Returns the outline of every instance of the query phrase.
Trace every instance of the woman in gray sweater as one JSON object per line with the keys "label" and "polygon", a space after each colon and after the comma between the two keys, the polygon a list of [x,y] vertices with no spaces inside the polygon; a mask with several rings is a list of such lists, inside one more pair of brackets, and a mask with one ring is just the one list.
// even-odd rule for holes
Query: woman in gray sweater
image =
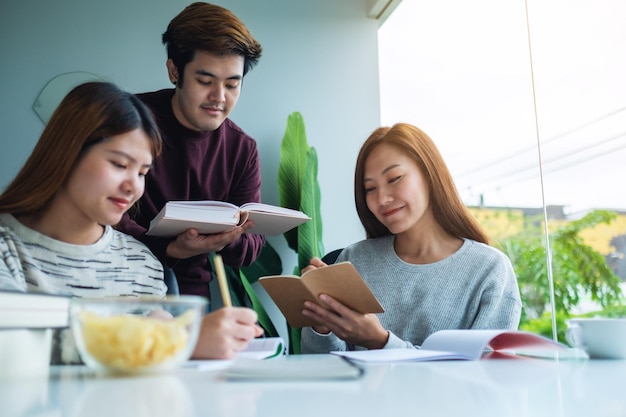
{"label": "woman in gray sweater", "polygon": [[[320,324],[302,331],[302,353],[318,353],[340,350],[395,348],[418,348],[427,336],[442,329],[518,329],[521,311],[521,300],[516,277],[510,261],[504,253],[490,246],[486,235],[461,201],[449,171],[435,144],[423,131],[409,124],[397,124],[392,127],[378,128],[366,141],[359,152],[355,173],[355,201],[358,214],[365,229],[367,238],[344,249],[336,261],[351,261],[385,309],[382,314],[360,314],[326,295],[319,295],[326,309],[306,301],[303,313]],[[314,258],[305,270],[326,266],[320,259]]]}

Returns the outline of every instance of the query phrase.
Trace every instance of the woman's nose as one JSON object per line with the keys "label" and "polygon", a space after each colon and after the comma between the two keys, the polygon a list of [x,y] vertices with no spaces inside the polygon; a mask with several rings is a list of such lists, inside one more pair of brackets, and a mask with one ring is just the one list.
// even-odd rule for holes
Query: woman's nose
{"label": "woman's nose", "polygon": [[136,194],[142,190],[144,186],[144,180],[142,176],[137,174],[135,175],[129,175],[122,184],[122,189],[125,194],[130,195]]}
{"label": "woman's nose", "polygon": [[378,196],[378,200],[379,204],[384,205],[388,203],[393,200],[393,198],[391,194],[384,188],[380,188],[379,191]]}

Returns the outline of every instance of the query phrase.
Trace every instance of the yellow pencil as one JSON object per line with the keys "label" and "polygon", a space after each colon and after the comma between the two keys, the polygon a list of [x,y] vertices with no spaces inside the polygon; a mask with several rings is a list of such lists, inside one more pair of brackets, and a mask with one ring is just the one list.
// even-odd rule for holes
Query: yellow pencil
{"label": "yellow pencil", "polygon": [[214,257],[214,263],[216,270],[217,277],[224,306],[227,307],[231,307],[232,305],[228,283],[226,277],[223,261],[221,255],[216,254]]}

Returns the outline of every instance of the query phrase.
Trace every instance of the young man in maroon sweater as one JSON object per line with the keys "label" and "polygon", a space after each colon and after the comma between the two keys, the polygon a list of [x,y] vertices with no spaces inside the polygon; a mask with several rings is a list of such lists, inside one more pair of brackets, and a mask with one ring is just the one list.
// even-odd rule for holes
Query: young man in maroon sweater
{"label": "young man in maroon sweater", "polygon": [[256,142],[228,118],[240,95],[243,77],[260,59],[262,48],[242,22],[229,10],[207,3],[193,3],[188,6],[170,22],[162,40],[167,49],[167,71],[174,88],[137,95],[153,112],[163,138],[163,151],[146,178],[146,187],[137,212],[124,217],[118,228],[134,236],[145,243],[167,268],[173,268],[181,294],[194,294],[210,297],[209,286],[212,276],[208,254],[214,251],[219,252],[226,264],[235,267],[249,265],[258,257],[265,241],[264,236],[244,232],[254,225],[248,222],[231,231],[213,235],[201,235],[193,228],[173,238],[159,238],[144,235],[151,220],[169,200],[221,200],[239,205],[249,202],[260,202],[261,175],[259,157]]}

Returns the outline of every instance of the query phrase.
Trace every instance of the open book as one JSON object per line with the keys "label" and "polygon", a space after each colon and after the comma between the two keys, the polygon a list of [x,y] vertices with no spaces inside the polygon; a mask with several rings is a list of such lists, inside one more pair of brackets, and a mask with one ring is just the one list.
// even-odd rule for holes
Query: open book
{"label": "open book", "polygon": [[285,345],[284,340],[280,337],[270,337],[268,338],[258,338],[250,341],[247,348],[243,351],[241,351],[237,354],[237,358],[262,359],[268,359],[280,356],[285,354]]}
{"label": "open book", "polygon": [[323,293],[331,296],[350,308],[364,314],[369,313],[381,313],[385,311],[367,286],[358,272],[350,262],[343,262],[308,271],[301,276],[289,275],[267,276],[259,278],[260,283],[285,317],[290,326],[295,328],[315,325],[316,323],[301,314],[306,300],[322,305],[318,295]]}
{"label": "open book", "polygon": [[0,329],[9,329],[28,328],[32,329],[43,328],[63,328],[69,326],[69,297],[37,293],[29,293],[14,291],[0,291]]}
{"label": "open book", "polygon": [[245,350],[238,352],[234,360],[204,360],[192,359],[187,361],[183,366],[185,368],[192,368],[200,370],[213,370],[222,369],[230,366],[235,360],[242,359],[258,361],[259,360],[276,358],[285,355],[285,341],[280,337],[271,337],[267,338],[260,338],[252,339]]}
{"label": "open book", "polygon": [[[352,351],[336,351],[331,353],[353,360],[368,362],[393,362],[447,360],[477,360],[483,358],[510,358],[522,356],[535,356],[542,357],[546,351],[553,351],[568,350],[567,346],[530,332],[522,331],[461,329],[459,330],[442,330],[434,333],[427,337],[420,349],[387,349]],[[538,355],[533,355],[534,351]]]}
{"label": "open book", "polygon": [[282,207],[261,203],[248,203],[239,207],[228,202],[204,200],[206,201],[171,201],[166,204],[151,222],[146,234],[154,236],[175,236],[190,228],[196,228],[202,234],[212,234],[224,232],[244,223],[248,219],[254,220],[256,226],[249,231],[256,234],[271,235],[279,235],[311,219],[303,212]]}

